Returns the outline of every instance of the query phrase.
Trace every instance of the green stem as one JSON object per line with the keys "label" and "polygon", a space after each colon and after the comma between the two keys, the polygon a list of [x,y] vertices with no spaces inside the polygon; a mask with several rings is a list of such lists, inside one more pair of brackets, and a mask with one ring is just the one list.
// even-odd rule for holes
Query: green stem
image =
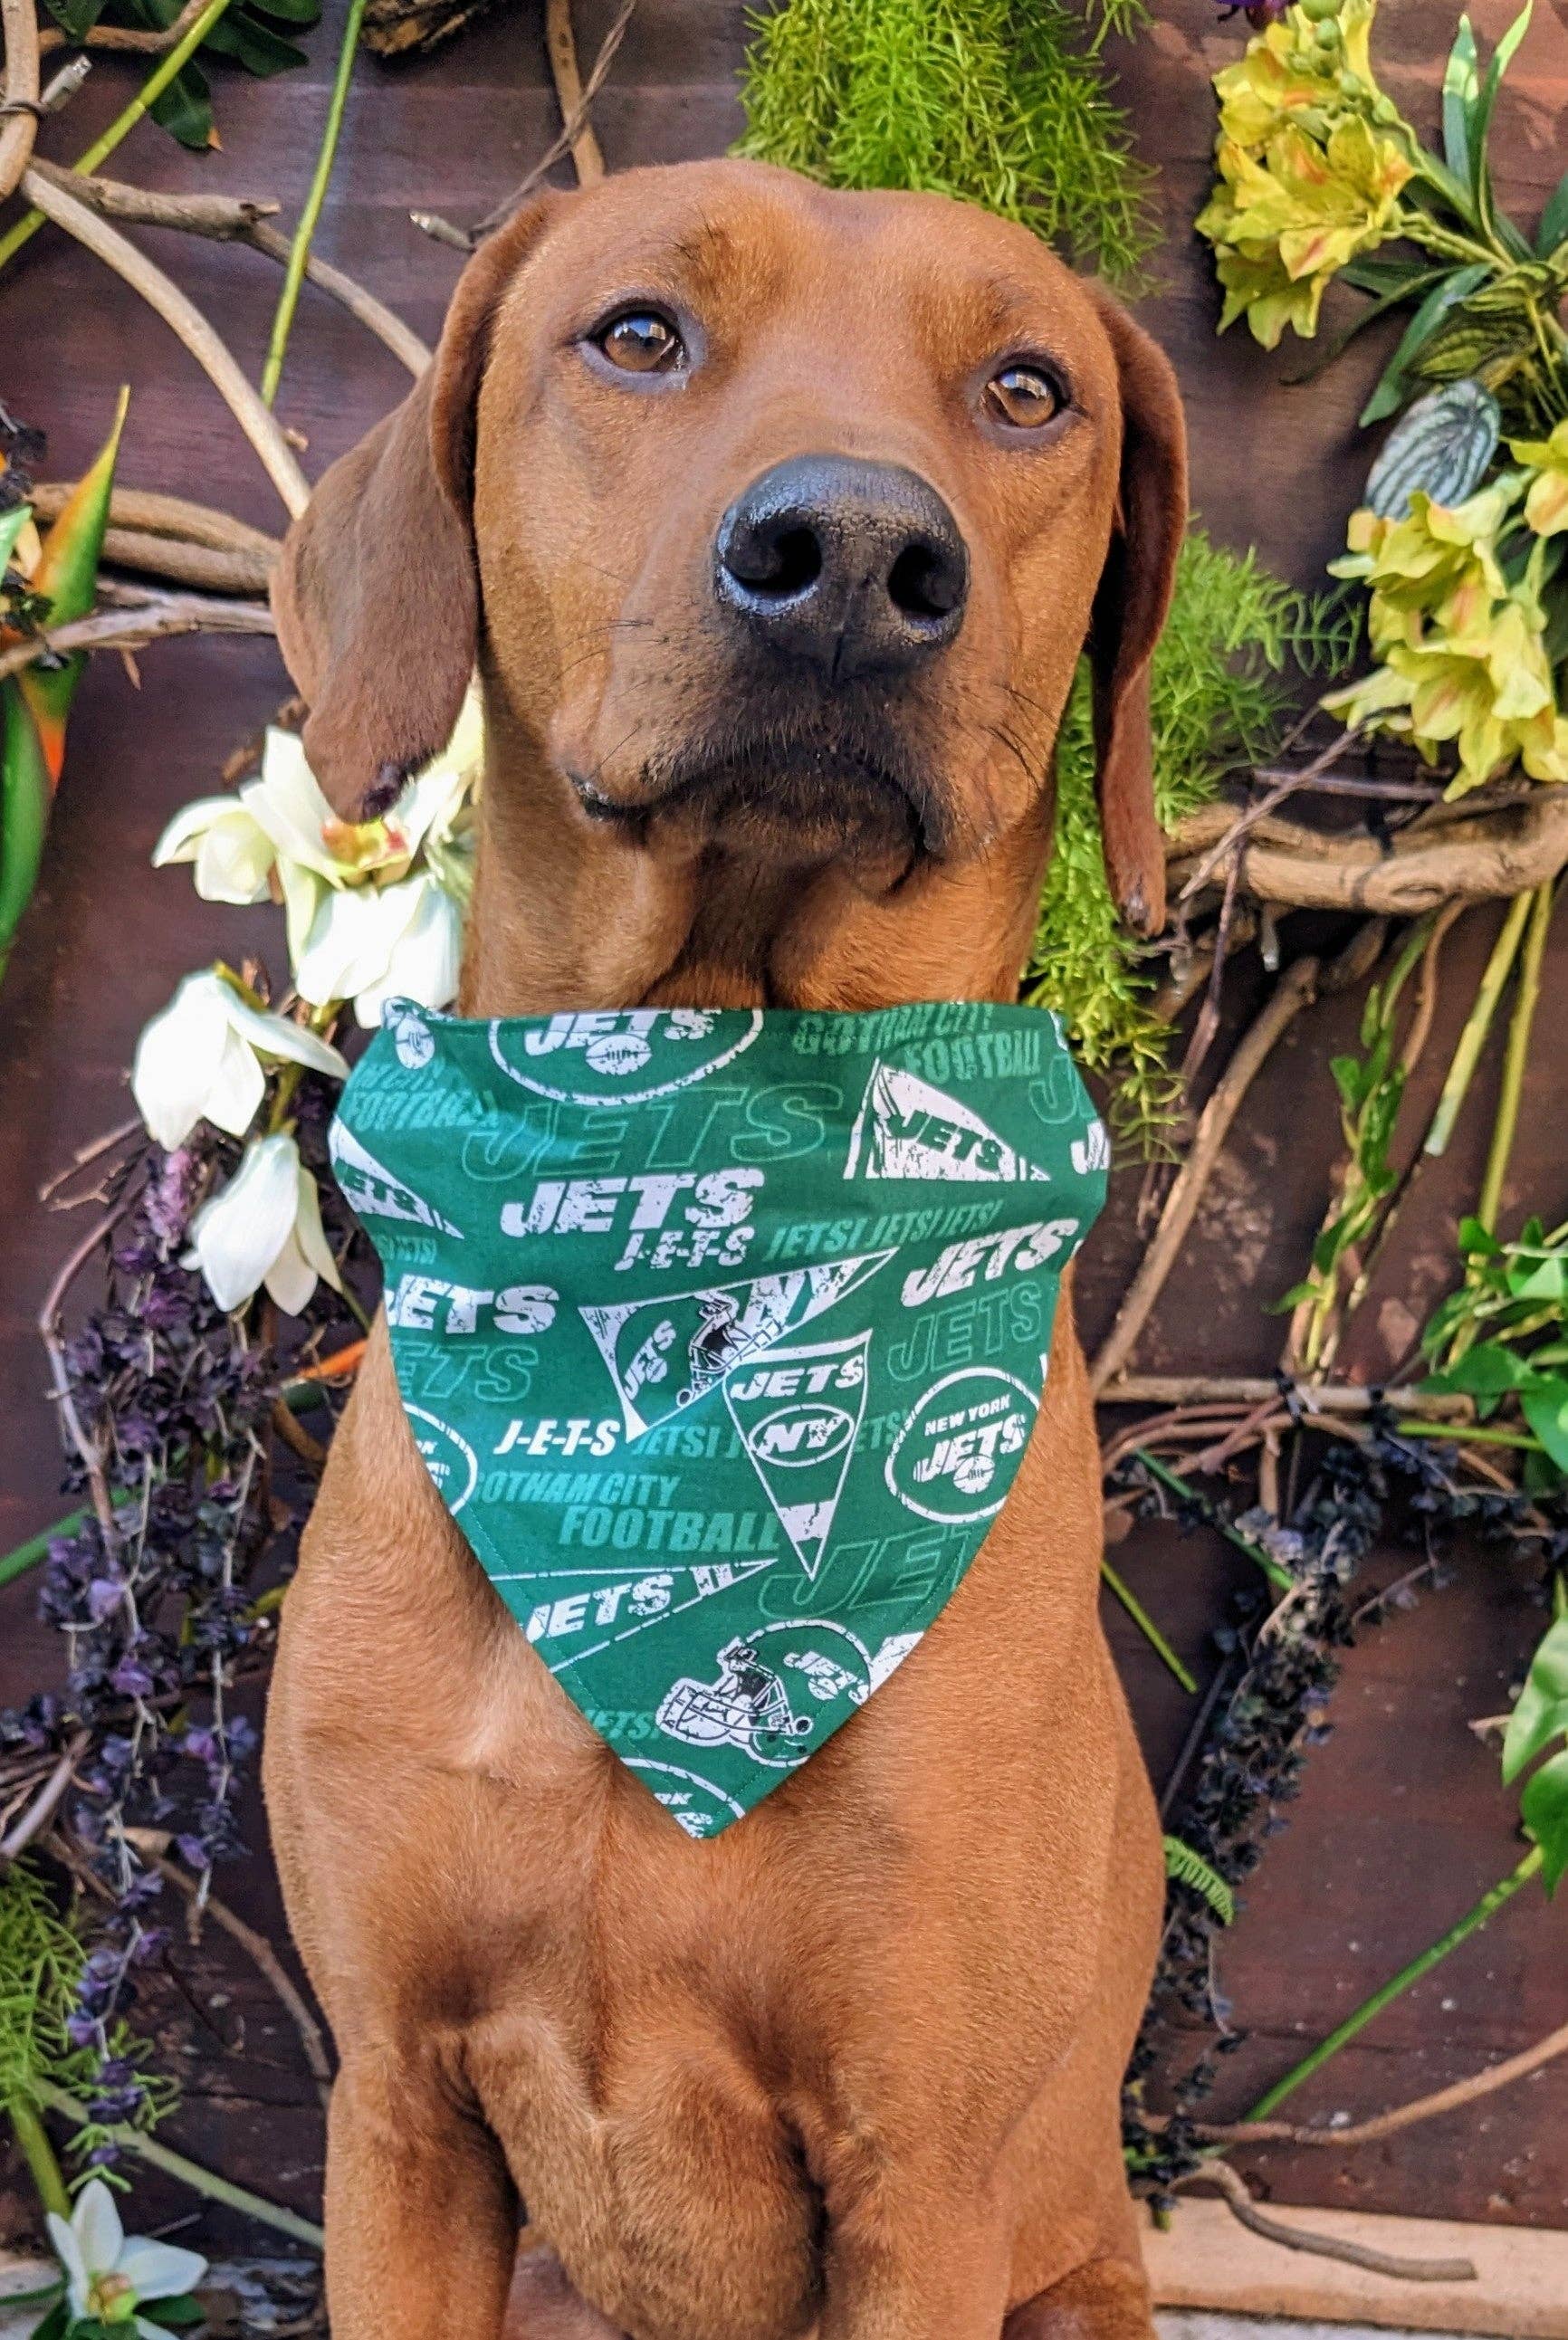
{"label": "green stem", "polygon": [[[113,153],[165,90],[201,45],[230,5],[230,0],[212,0],[179,42],[160,61],[137,94],[72,168],[78,174],[92,174]],[[45,213],[32,209],[0,241],[0,268],[4,267],[44,223]]]}
{"label": "green stem", "polygon": [[1473,1007],[1455,1050],[1447,1076],[1423,1146],[1426,1155],[1438,1156],[1445,1151],[1472,1081],[1517,952],[1533,897],[1531,891],[1515,897],[1492,951]]}
{"label": "green stem", "polygon": [[273,404],[281,380],[285,353],[310,250],[324,202],[338,144],[366,0],[351,0],[320,150],[306,201],[292,242],[260,384],[261,397],[269,407]]}
{"label": "green stem", "polygon": [[1539,1441],[1528,1433],[1499,1428],[1451,1422],[1445,1423],[1406,1421],[1396,1425],[1401,1436],[1436,1438],[1456,1444],[1486,1443],[1535,1452],[1543,1451]]}
{"label": "green stem", "polygon": [[1247,2123],[1264,2120],[1390,2004],[1477,1931],[1541,1869],[1543,1859],[1542,1849],[1534,1845],[1513,1871],[1494,1884],[1442,1938],[1423,1951],[1379,1989],[1258,2099],[1244,2117]]}
{"label": "green stem", "polygon": [[1190,1695],[1196,1695],[1197,1683],[1128,1587],[1107,1561],[1102,1558],[1101,1572],[1104,1581],[1180,1685]]}
{"label": "green stem", "polygon": [[[325,2239],[320,2226],[205,2168],[134,2127],[109,2124],[104,2132],[119,2146],[199,2193],[320,2251]],[[45,2107],[82,2127],[91,2119],[87,2108],[65,2091],[50,2086],[40,2090]]]}
{"label": "green stem", "polygon": [[1224,1517],[1186,1482],[1145,1449],[1134,1449],[1136,1458],[1167,1489],[1197,1506],[1206,1519],[1225,1538],[1253,1561],[1279,1590],[1293,1591],[1296,1581],[1280,1562]]}
{"label": "green stem", "polygon": [[70,2199],[57,2159],[35,2108],[25,2099],[19,2097],[6,2107],[18,2146],[46,2211],[68,2219],[71,2212]]}
{"label": "green stem", "polygon": [[74,1533],[88,1517],[87,1508],[83,1507],[27,1540],[0,1558],[0,1589],[8,1584],[45,1558],[50,1542],[55,1538]]}
{"label": "green stem", "polygon": [[1513,1142],[1533,1025],[1538,1001],[1544,953],[1554,902],[1554,887],[1550,881],[1538,887],[1531,897],[1530,919],[1521,957],[1518,987],[1509,1031],[1495,1122],[1476,1215],[1487,1233],[1494,1233]]}

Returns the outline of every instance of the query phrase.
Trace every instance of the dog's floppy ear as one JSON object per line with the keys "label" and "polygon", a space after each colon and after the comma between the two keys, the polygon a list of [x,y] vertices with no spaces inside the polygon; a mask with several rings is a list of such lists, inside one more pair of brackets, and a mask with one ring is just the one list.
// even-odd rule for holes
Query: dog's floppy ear
{"label": "dog's floppy ear", "polygon": [[1149,684],[1151,657],[1169,606],[1187,514],[1186,440],[1176,374],[1161,349],[1111,298],[1095,288],[1097,307],[1116,350],[1123,417],[1123,441],[1118,501],[1111,544],[1096,597],[1088,646],[1092,677],[1097,796],[1106,866],[1113,897],[1125,922],[1142,936],[1158,933],[1165,917],[1165,862],[1162,838],[1155,814]]}
{"label": "dog's floppy ear", "polygon": [[408,776],[444,747],[455,723],[475,658],[480,599],[471,518],[475,410],[496,308],[511,276],[561,198],[546,194],[482,243],[458,283],[436,355],[405,402],[327,471],[286,537],[271,592],[284,662],[311,709],[303,734],[306,755],[331,804],[345,820],[372,818],[394,802]]}

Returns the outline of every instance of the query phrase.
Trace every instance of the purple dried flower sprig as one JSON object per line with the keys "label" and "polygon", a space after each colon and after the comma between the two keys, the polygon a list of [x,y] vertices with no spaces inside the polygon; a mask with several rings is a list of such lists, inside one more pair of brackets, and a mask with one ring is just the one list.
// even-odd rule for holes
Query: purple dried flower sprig
{"label": "purple dried flower sprig", "polygon": [[[0,1751],[53,1756],[79,1742],[72,1790],[60,1815],[72,1859],[89,1867],[106,1895],[83,1899],[87,1952],[67,2030],[71,2048],[97,2053],[85,2152],[94,2166],[114,2157],[104,2127],[151,2119],[171,2091],[124,2029],[144,1971],[169,1945],[158,1911],[167,1886],[156,1856],[164,1845],[194,1876],[204,1898],[213,1866],[244,1852],[239,1805],[259,1749],[256,1727],[233,1706],[236,1687],[263,1670],[273,1626],[256,1608],[257,1573],[293,1515],[273,1478],[268,1424],[282,1373],[266,1339],[268,1304],[227,1316],[197,1274],[181,1265],[192,1218],[212,1182],[231,1171],[238,1148],[211,1137],[133,1158],[109,1193],[114,1231],[103,1254],[104,1297],[63,1345],[69,1399],[96,1470],[70,1444],[65,1486],[94,1492],[85,1520],[51,1542],[39,1596],[40,1614],[65,1637],[65,1683],[0,1716]],[[302,1086],[301,1143],[323,1172],[331,1096],[316,1099],[309,1074]],[[310,1317],[323,1324],[342,1305],[323,1285]]]}

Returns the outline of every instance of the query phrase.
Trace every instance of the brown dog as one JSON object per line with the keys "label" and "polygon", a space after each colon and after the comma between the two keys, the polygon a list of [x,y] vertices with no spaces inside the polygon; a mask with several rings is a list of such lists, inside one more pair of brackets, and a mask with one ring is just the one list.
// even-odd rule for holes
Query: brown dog
{"label": "brown dog", "polygon": [[[1145,2340],[1152,2327],[1119,2148],[1117,2090],[1147,1986],[1163,1889],[1156,1817],[1097,1611],[1101,1501],[1082,1354],[1065,1322],[1026,1464],[980,1554],[915,1655],[820,1752],[720,1839],[689,1841],[566,1699],[504,1610],[424,1474],[379,1333],[335,1445],[287,1609],[268,1725],[266,1791],[293,1929],[339,2045],[327,2170],[329,2303],[335,2340],[485,2340],[501,2330],[522,2203],[541,2251],[522,2265],[514,2312],[530,2338],[612,2324],[644,2340]],[[829,193],[780,171],[719,163],[630,174],[585,193],[543,196],[483,247],[460,283],[436,361],[405,405],[331,471],[289,539],[275,598],[285,657],[310,704],[310,759],[342,814],[362,817],[444,740],[477,656],[489,728],[482,841],[461,1006],[471,1016],[663,1003],[863,1008],[911,999],[1013,997],[1049,848],[1052,739],[1082,646],[1092,655],[1107,858],[1124,914],[1152,927],[1164,897],[1149,769],[1147,673],[1185,521],[1183,427],[1171,369],[1144,334],[1021,229],[938,197]]]}

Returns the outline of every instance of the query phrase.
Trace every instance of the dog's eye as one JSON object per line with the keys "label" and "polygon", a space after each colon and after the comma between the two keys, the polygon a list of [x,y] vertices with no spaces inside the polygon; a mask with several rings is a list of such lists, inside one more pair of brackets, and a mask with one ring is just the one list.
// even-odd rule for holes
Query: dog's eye
{"label": "dog's eye", "polygon": [[640,373],[670,372],[680,363],[686,354],[680,334],[668,320],[653,311],[630,311],[615,318],[594,336],[595,344],[608,361],[620,371]]}
{"label": "dog's eye", "polygon": [[986,385],[983,401],[991,417],[1020,430],[1036,428],[1052,420],[1067,403],[1061,387],[1047,372],[1033,365],[1012,363],[1001,369]]}

